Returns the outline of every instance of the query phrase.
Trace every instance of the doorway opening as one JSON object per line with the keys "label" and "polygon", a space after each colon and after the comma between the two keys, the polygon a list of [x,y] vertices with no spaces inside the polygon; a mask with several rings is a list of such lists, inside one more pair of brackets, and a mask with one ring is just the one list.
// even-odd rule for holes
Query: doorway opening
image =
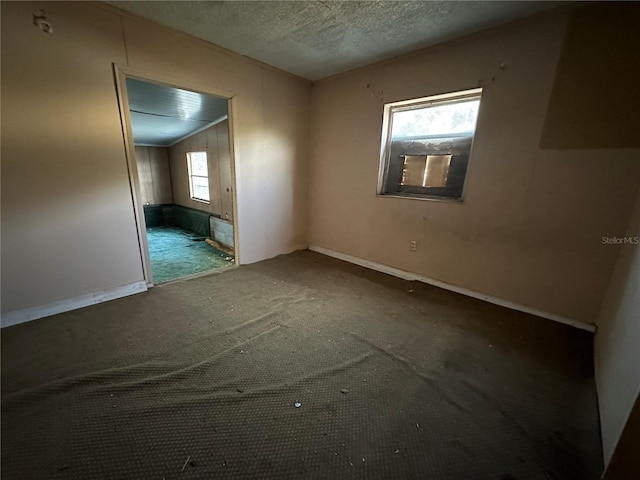
{"label": "doorway opening", "polygon": [[147,284],[158,284],[211,272],[237,265],[235,252],[234,177],[229,98],[178,87],[120,73],[120,84],[123,119],[128,126],[129,142],[130,173],[136,206],[141,251]]}

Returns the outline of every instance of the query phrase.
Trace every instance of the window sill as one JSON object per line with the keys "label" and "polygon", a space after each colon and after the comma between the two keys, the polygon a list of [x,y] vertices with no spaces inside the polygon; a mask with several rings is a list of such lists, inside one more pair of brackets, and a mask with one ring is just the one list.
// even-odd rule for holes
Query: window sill
{"label": "window sill", "polygon": [[387,194],[383,194],[377,193],[375,197],[382,198],[389,198],[409,200],[429,201],[436,202],[441,202],[459,204],[464,204],[464,198],[451,198],[441,197],[423,196],[409,195]]}
{"label": "window sill", "polygon": [[191,196],[191,200],[208,205],[210,205],[210,201],[205,200],[192,197]]}

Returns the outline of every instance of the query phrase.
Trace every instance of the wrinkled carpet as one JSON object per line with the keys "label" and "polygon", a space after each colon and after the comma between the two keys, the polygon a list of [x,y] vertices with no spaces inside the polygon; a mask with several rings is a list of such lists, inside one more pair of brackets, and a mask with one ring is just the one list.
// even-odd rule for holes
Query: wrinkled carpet
{"label": "wrinkled carpet", "polygon": [[251,478],[472,479],[521,480],[598,479],[602,464],[590,333],[425,285],[393,278],[308,251],[304,251],[210,275],[160,286],[148,292],[2,330],[2,479],[69,479],[114,478],[156,479]]}

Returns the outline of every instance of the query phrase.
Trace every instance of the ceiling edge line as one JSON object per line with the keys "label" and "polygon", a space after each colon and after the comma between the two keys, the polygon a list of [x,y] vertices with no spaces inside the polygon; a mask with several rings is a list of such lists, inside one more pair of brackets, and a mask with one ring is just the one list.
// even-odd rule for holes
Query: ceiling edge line
{"label": "ceiling edge line", "polygon": [[130,112],[142,115],[146,115],[152,117],[164,118],[178,120],[185,122],[206,122],[210,123],[219,120],[219,118],[213,120],[209,119],[189,118],[182,118],[178,116],[159,114],[155,113],[145,112],[138,110],[130,109]]}
{"label": "ceiling edge line", "polygon": [[222,122],[223,121],[228,119],[228,113],[218,119],[184,136],[167,146],[171,147],[183,141],[192,136],[202,132]]}
{"label": "ceiling edge line", "polygon": [[571,10],[579,8],[580,5],[584,5],[584,1],[574,1],[576,2],[565,4],[561,4],[551,9],[540,12],[536,12],[526,16],[509,20],[484,27],[461,36],[450,37],[429,45],[404,53],[347,70],[343,72],[332,74],[312,81],[312,84],[319,84],[332,81],[348,75],[389,64],[423,54],[446,45],[454,45],[487,35],[489,35],[499,30],[513,28],[522,23],[528,22],[535,18],[543,18],[557,13],[563,11],[570,12]]}
{"label": "ceiling edge line", "polygon": [[155,27],[170,31],[212,50],[229,56],[247,61],[254,64],[259,67],[279,73],[296,80],[301,81],[307,84],[311,84],[312,80],[297,75],[248,56],[240,54],[229,49],[187,33],[135,14],[106,3],[87,0],[83,0],[82,3],[88,6],[104,10],[121,17],[143,22]]}

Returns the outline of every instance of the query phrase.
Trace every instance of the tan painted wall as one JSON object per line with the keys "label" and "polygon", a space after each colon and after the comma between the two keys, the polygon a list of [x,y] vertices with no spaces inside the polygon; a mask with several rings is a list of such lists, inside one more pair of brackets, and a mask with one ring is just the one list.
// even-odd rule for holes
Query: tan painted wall
{"label": "tan painted wall", "polygon": [[[317,83],[312,92],[312,120],[310,177],[310,243],[553,313],[594,323],[618,253],[616,249],[601,246],[601,236],[625,230],[638,191],[640,174],[640,150],[541,150],[538,146],[568,16],[560,12],[511,25]],[[481,80],[485,85],[463,204],[445,202],[376,197],[376,190],[384,103],[477,87]],[[417,241],[417,253],[409,252],[409,242]]]}
{"label": "tan painted wall", "polygon": [[[640,392],[640,245],[631,243],[623,246],[598,318],[598,329],[595,340],[595,362],[604,458],[606,464],[610,460],[630,412]],[[640,197],[638,197],[629,227],[614,236],[640,239]]]}
{"label": "tan painted wall", "polygon": [[[229,138],[229,122],[225,120],[176,144],[169,148],[169,154],[171,169],[171,177],[174,188],[174,200],[176,204],[213,213],[227,220],[233,221],[233,212],[232,171]],[[186,154],[193,151],[207,151],[210,194],[210,202],[207,203],[191,199],[190,192]]]}
{"label": "tan painted wall", "polygon": [[135,146],[136,165],[137,165],[141,198],[141,202],[146,205],[168,204],[172,204],[173,200],[171,180],[171,175],[169,167],[169,160],[168,149],[163,147]]}
{"label": "tan painted wall", "polygon": [[610,460],[606,471],[603,480],[627,480],[640,478],[640,464],[637,457],[637,449],[640,444],[640,396],[638,396],[629,415],[623,431],[619,439],[614,453]]}
{"label": "tan painted wall", "polygon": [[570,17],[551,95],[550,106],[542,133],[541,144],[542,148],[640,148],[640,138],[637,129],[640,106],[640,96],[637,89],[640,82],[640,66],[637,61],[637,53],[640,49],[640,36],[637,29],[640,24],[640,2],[590,2],[577,10]]}
{"label": "tan painted wall", "polygon": [[226,54],[201,42],[132,17],[124,17],[123,22],[127,46],[129,65],[150,72],[160,72],[195,84],[210,85],[215,88],[234,92],[231,116],[236,164],[236,177],[239,244],[239,258],[242,263],[250,263],[305,247],[307,243],[307,174],[309,99],[309,83],[262,66],[238,56]]}
{"label": "tan painted wall", "polygon": [[[307,204],[306,183],[309,101],[308,83],[183,35],[138,19],[122,16],[100,6],[74,2],[2,2],[2,312],[7,312],[108,289],[144,279],[138,245],[112,66],[113,62],[181,82],[234,92],[233,120],[238,195],[239,257],[243,264],[306,247]],[[46,35],[32,24],[32,12],[44,7],[53,24],[54,34]],[[278,235],[273,234],[273,225],[279,225]]]}
{"label": "tan painted wall", "polygon": [[[141,262],[133,213],[119,112],[115,94],[111,62],[125,62],[119,18],[79,4],[60,6],[2,2],[2,311],[6,312],[112,288],[142,279]],[[55,34],[46,35],[33,25],[31,15],[41,6],[51,13]]]}

